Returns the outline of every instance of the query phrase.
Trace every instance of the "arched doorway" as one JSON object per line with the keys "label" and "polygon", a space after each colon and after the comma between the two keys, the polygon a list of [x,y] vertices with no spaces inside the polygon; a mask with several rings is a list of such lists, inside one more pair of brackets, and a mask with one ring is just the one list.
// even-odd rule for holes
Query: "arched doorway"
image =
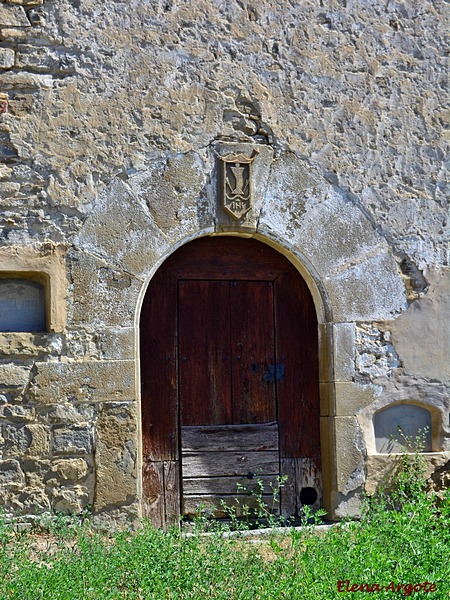
{"label": "arched doorway", "polygon": [[181,247],[164,262],[151,281],[143,302],[140,325],[141,389],[143,452],[143,512],[159,527],[177,522],[180,514],[191,515],[199,502],[211,503],[215,506],[236,496],[236,483],[247,484],[257,477],[268,484],[278,476],[287,475],[288,480],[281,493],[281,511],[284,516],[299,515],[303,504],[318,506],[321,501],[321,467],[320,450],[317,318],[309,289],[297,270],[286,258],[270,247],[256,240],[227,236],[200,238]]}

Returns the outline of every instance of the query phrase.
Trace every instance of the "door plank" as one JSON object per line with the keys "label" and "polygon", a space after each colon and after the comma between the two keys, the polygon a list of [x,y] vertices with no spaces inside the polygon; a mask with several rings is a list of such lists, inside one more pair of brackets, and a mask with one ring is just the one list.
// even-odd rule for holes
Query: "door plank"
{"label": "door plank", "polygon": [[285,366],[283,379],[277,381],[278,417],[280,432],[280,452],[283,457],[314,457],[320,455],[320,433],[319,426],[320,410],[318,376],[317,320],[311,295],[304,281],[299,277],[293,277],[291,272],[287,271],[277,279],[275,289],[275,307],[277,360]]}
{"label": "door plank", "polygon": [[258,481],[262,482],[262,485],[266,495],[272,493],[271,483],[276,489],[277,481],[277,476],[273,475],[259,475],[252,479],[238,476],[234,477],[209,477],[183,478],[183,495],[240,495],[257,491],[259,487]]}
{"label": "door plank", "polygon": [[[244,516],[244,506],[254,509],[258,508],[257,500],[254,496],[228,495],[200,495],[196,496],[183,496],[183,514],[187,516],[195,516],[201,508],[203,511],[210,512],[215,518],[223,518],[229,516],[222,506],[223,501],[227,506],[236,508],[236,516],[240,517]],[[272,504],[272,497],[268,495],[261,498],[264,502],[274,514],[279,514],[279,507],[278,503]]]}
{"label": "door plank", "polygon": [[176,282],[168,272],[164,269],[157,272],[150,284],[142,307],[140,346],[141,368],[141,401],[143,440],[143,454],[144,460],[160,461],[161,460],[178,460],[178,393],[177,370],[177,349],[174,333],[176,329]]}
{"label": "door plank", "polygon": [[264,451],[260,452],[214,452],[182,453],[183,477],[220,476],[245,476],[250,472],[258,476],[258,474],[271,474],[278,475],[279,471],[279,456],[278,452],[272,451]]}
{"label": "door plank", "polygon": [[271,423],[239,425],[187,427],[181,427],[181,445],[184,453],[195,451],[213,452],[218,451],[238,451],[242,452],[250,450],[254,451],[273,450],[278,450],[278,427],[276,422]]}
{"label": "door plank", "polygon": [[233,281],[230,285],[230,316],[232,368],[231,373],[232,377],[231,382],[233,405],[233,423],[260,423],[276,420],[276,412],[275,380],[268,376],[270,364],[275,362],[273,307],[273,291],[271,282]]}
{"label": "door plank", "polygon": [[285,517],[289,517],[295,515],[301,515],[304,502],[302,502],[302,490],[305,488],[312,488],[317,494],[317,499],[314,503],[306,502],[314,510],[318,509],[322,504],[322,481],[320,463],[320,459],[316,457],[307,457],[299,458],[282,458],[280,461],[280,475],[288,477],[287,481],[281,490],[281,514]]}
{"label": "door plank", "polygon": [[267,245],[255,240],[229,236],[221,237],[205,237],[192,241],[181,248],[163,263],[178,279],[242,280],[274,280],[285,267],[286,259]]}
{"label": "door plank", "polygon": [[232,422],[232,403],[230,383],[231,374],[230,353],[229,300],[229,283],[218,281],[183,281],[178,283],[179,319],[179,364],[181,425],[202,425]]}
{"label": "door plank", "polygon": [[288,518],[299,514],[299,507],[297,501],[298,497],[297,488],[297,483],[296,458],[280,458],[280,477],[288,477],[280,492],[281,500],[281,513],[283,517]]}
{"label": "door plank", "polygon": [[166,527],[179,524],[181,511],[180,500],[180,465],[179,461],[164,461],[163,465],[164,471],[165,521],[165,525]]}
{"label": "door plank", "polygon": [[179,461],[152,461],[143,463],[143,516],[149,518],[154,526],[160,528],[165,528],[179,523],[180,515],[180,474]]}
{"label": "door plank", "polygon": [[164,488],[163,462],[145,462],[142,469],[143,473],[143,497],[142,508],[143,516],[149,518],[155,527],[160,528],[165,526]]}

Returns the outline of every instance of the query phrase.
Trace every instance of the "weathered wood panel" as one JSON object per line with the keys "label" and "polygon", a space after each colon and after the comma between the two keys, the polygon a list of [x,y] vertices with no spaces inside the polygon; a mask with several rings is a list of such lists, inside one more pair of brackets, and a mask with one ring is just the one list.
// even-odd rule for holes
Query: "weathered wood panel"
{"label": "weathered wood panel", "polygon": [[175,335],[177,322],[176,315],[176,281],[167,270],[162,269],[156,273],[150,284],[142,307],[140,327],[141,393],[142,426],[143,436],[143,460],[178,460],[178,393],[177,370],[177,349]]}
{"label": "weathered wood panel", "polygon": [[233,403],[233,423],[260,423],[276,420],[276,392],[274,379],[269,376],[270,366],[275,360],[273,305],[273,291],[271,282],[250,282],[234,281],[230,284],[230,311],[231,355],[232,359],[231,372],[232,377],[231,384]]}
{"label": "weathered wood panel", "polygon": [[143,516],[148,517],[156,527],[167,527],[178,523],[181,511],[180,502],[180,472],[179,461],[161,461],[157,462],[145,462],[143,465]]}
{"label": "weathered wood panel", "polygon": [[204,477],[205,475],[212,476],[244,476],[249,472],[256,474],[279,474],[279,456],[278,452],[273,451],[251,452],[249,451],[245,453],[239,452],[205,452],[182,454],[182,469],[183,477]]}
{"label": "weathered wood panel", "polygon": [[280,458],[280,477],[286,476],[287,480],[282,488],[280,492],[280,498],[281,512],[282,516],[286,518],[298,515],[299,513],[297,484],[296,467],[296,459]]}
{"label": "weathered wood panel", "polygon": [[[281,488],[281,514],[286,517],[301,515],[303,505],[309,505],[313,511],[317,509],[322,505],[322,481],[320,463],[320,458],[308,457],[306,458],[281,458],[280,463],[280,475],[288,477],[286,484]],[[313,491],[318,495],[314,502],[310,502],[314,495]]]}
{"label": "weathered wood panel", "polygon": [[278,427],[276,421],[271,423],[236,425],[193,427],[181,427],[181,442],[182,448],[185,453],[196,451],[212,452],[221,451],[238,451],[243,452],[248,450],[259,451],[278,450]]}
{"label": "weathered wood panel", "polygon": [[165,500],[164,504],[165,508],[165,525],[166,527],[180,523],[179,522],[181,511],[181,501],[180,478],[180,465],[179,461],[164,461],[164,494]]}
{"label": "weathered wood panel", "polygon": [[147,462],[143,464],[142,472],[143,476],[143,497],[142,508],[143,516],[149,518],[154,526],[160,528],[165,527],[164,487],[163,462]]}
{"label": "weathered wood panel", "polygon": [[299,276],[295,277],[290,268],[277,279],[275,289],[275,298],[277,361],[284,365],[284,377],[277,382],[278,412],[278,419],[280,431],[280,452],[283,457],[314,457],[320,454],[320,434],[319,425],[320,409],[318,375],[318,358],[317,321],[313,301],[305,282]]}
{"label": "weathered wood panel", "polygon": [[267,494],[272,494],[270,483],[276,488],[277,480],[277,475],[267,475],[259,476],[259,475],[252,479],[245,477],[213,477],[183,478],[183,495],[214,495],[218,494],[227,495],[243,494],[243,491],[240,486],[244,487],[247,492],[256,492],[259,488],[257,480],[261,481],[264,489]]}
{"label": "weathered wood panel", "polygon": [[179,281],[178,287],[179,315],[179,368],[181,424],[186,425],[202,425],[232,422],[232,390],[230,385],[231,377],[229,306],[229,286],[228,282],[212,281]]}
{"label": "weathered wood panel", "polygon": [[180,279],[241,280],[247,280],[251,281],[264,280],[273,281],[285,267],[286,259],[270,247],[256,240],[229,236],[222,237],[205,237],[194,240],[182,247],[164,262],[164,267],[172,270],[174,276]]}
{"label": "weathered wood panel", "polygon": [[[257,508],[257,501],[254,496],[240,495],[222,495],[208,496],[200,495],[198,496],[184,496],[183,501],[183,514],[187,516],[193,516],[198,513],[200,508],[206,511],[210,511],[213,516],[217,518],[223,518],[228,516],[221,504],[223,501],[227,506],[236,507],[236,516],[240,517],[243,516],[243,505],[253,509]],[[272,505],[272,497],[268,495],[262,498],[265,503],[270,509],[273,514],[279,514],[279,504]]]}

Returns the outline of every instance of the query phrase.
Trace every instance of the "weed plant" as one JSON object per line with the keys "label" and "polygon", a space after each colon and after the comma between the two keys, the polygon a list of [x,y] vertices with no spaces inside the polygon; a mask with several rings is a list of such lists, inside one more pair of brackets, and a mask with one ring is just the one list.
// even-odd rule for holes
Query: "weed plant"
{"label": "weed plant", "polygon": [[[419,452],[400,456],[400,468],[387,488],[365,502],[361,518],[358,522],[347,522],[320,533],[314,526],[319,519],[306,511],[303,528],[286,528],[284,536],[277,531],[250,540],[240,535],[226,537],[220,530],[206,536],[199,534],[183,535],[178,528],[168,531],[156,530],[144,520],[137,530],[106,534],[95,530],[88,519],[77,520],[61,516],[43,522],[23,532],[4,518],[0,520],[0,598],[23,600],[150,600],[179,599],[274,600],[278,599],[331,600],[341,598],[404,598],[409,595],[437,600],[450,599],[450,494],[446,494],[438,506],[435,495],[427,492],[424,483],[423,458]],[[436,592],[414,592],[405,586],[399,591],[386,590],[392,581],[395,586],[428,582],[436,585]],[[381,589],[370,594],[365,591],[338,592],[338,580],[354,585],[378,585]]]}

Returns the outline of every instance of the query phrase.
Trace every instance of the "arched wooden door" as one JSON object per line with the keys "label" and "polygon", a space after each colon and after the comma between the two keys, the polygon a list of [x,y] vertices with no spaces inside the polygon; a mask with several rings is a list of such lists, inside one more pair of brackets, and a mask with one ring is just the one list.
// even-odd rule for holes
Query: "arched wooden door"
{"label": "arched wooden door", "polygon": [[222,236],[200,238],[183,246],[166,260],[152,279],[142,305],[140,343],[143,452],[143,511],[157,527],[177,523],[180,514],[191,515],[199,503],[219,505],[221,499],[227,501],[236,496],[236,483],[251,486],[253,479],[260,478],[268,484],[279,475],[288,475],[287,483],[281,494],[281,513],[287,516],[300,514],[302,504],[320,505],[321,499],[317,318],[311,295],[303,279],[287,259],[270,247],[253,239]]}

